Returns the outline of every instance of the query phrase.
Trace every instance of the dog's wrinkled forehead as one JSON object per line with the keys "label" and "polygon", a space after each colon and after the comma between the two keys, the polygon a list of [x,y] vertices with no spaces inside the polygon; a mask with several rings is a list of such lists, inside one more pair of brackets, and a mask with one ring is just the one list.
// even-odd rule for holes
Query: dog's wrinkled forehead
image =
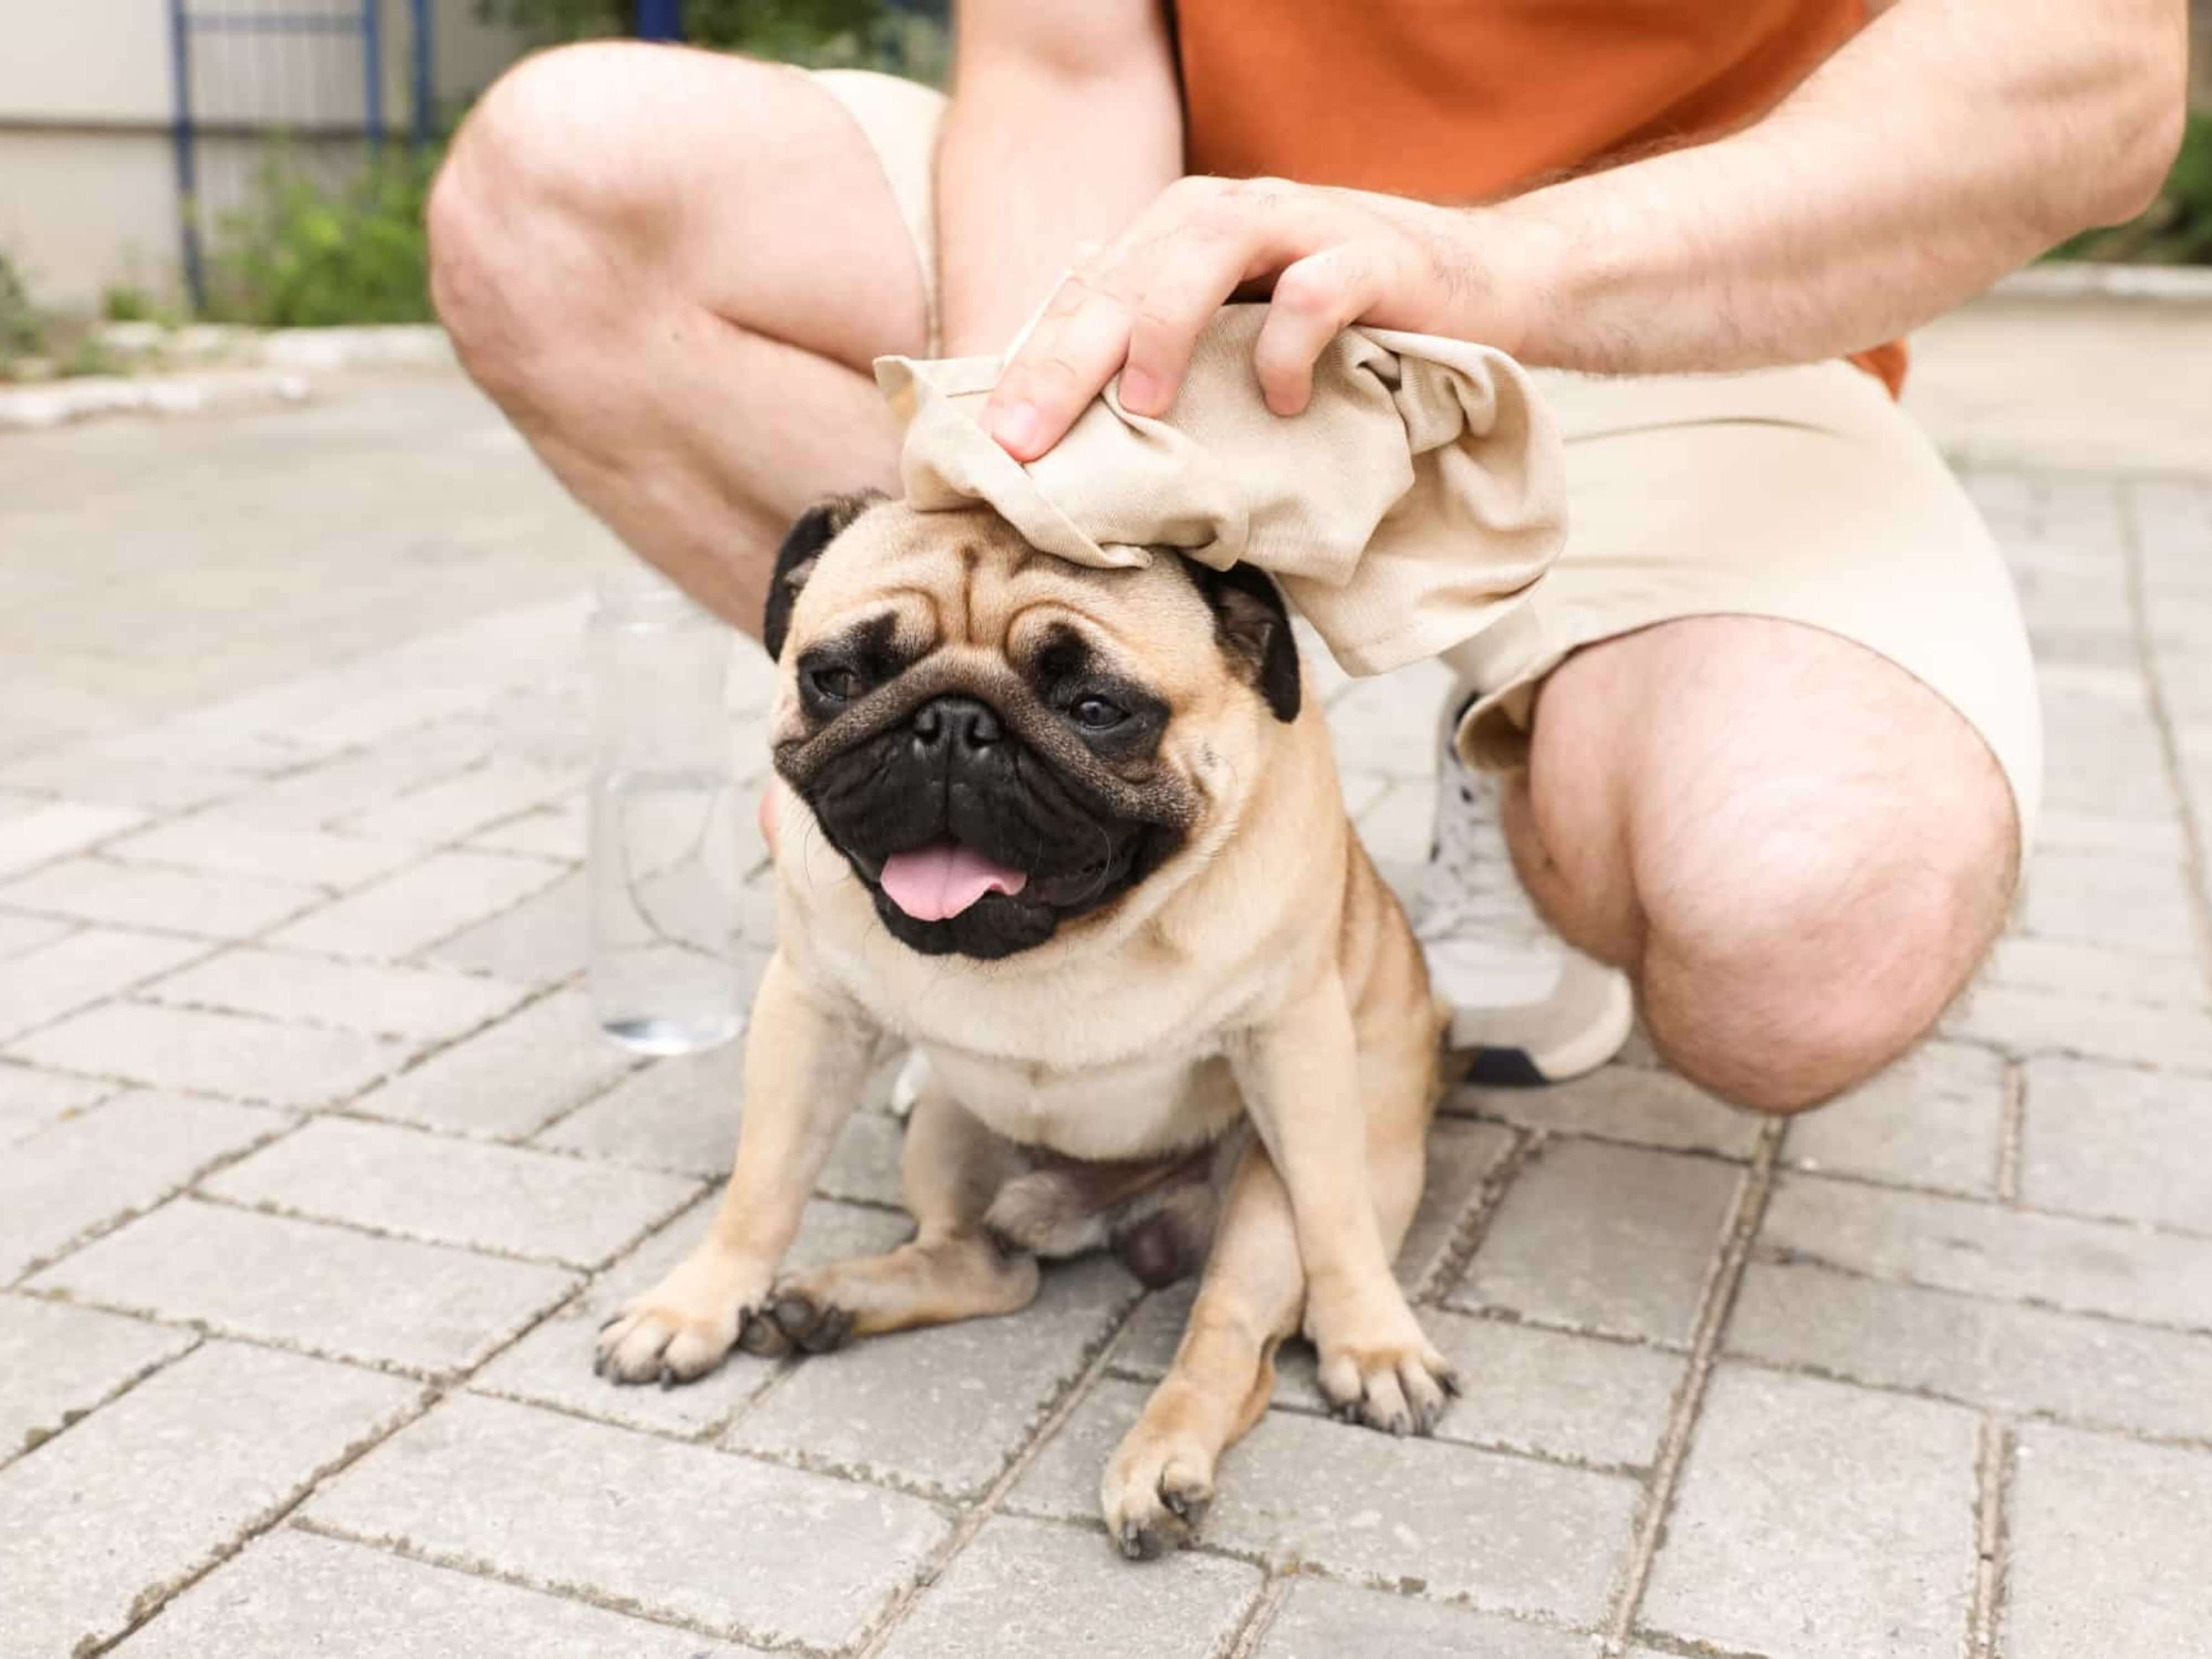
{"label": "dog's wrinkled forehead", "polygon": [[780,555],[764,616],[763,641],[778,657],[832,640],[855,640],[900,668],[945,648],[972,662],[992,657],[1027,672],[1045,653],[1086,653],[1092,666],[1139,677],[1171,706],[1202,699],[1228,675],[1254,686],[1279,720],[1294,719],[1298,707],[1297,659],[1282,600],[1269,579],[1254,569],[1212,572],[1164,550],[1145,566],[1106,570],[1072,563],[1036,550],[990,510],[916,512],[899,503],[865,495],[835,498],[811,509],[794,526]]}

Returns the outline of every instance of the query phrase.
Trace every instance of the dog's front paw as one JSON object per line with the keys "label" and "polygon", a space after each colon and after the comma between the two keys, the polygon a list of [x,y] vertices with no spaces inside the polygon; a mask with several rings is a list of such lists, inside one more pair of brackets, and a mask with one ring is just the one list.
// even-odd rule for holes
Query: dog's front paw
{"label": "dog's front paw", "polygon": [[770,1274],[720,1253],[702,1249],[682,1263],[650,1291],[627,1303],[600,1328],[593,1370],[621,1384],[659,1381],[664,1387],[696,1380],[716,1368],[742,1336],[750,1348],[758,1346],[752,1339],[756,1330],[767,1334],[774,1326],[757,1313]]}
{"label": "dog's front paw", "polygon": [[1310,1332],[1319,1353],[1319,1386],[1334,1415],[1395,1435],[1431,1433],[1461,1388],[1456,1370],[1428,1339],[1412,1313],[1401,1302],[1396,1310],[1351,1319],[1310,1319]]}
{"label": "dog's front paw", "polygon": [[1214,1454],[1204,1443],[1186,1433],[1158,1429],[1142,1420],[1124,1438],[1100,1481],[1102,1510],[1109,1536],[1122,1554],[1132,1560],[1150,1560],[1194,1541],[1213,1496]]}

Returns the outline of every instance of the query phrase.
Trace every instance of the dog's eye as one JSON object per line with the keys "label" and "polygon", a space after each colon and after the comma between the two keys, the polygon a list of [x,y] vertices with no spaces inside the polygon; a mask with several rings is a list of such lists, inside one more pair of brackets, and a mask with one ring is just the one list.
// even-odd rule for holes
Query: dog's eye
{"label": "dog's eye", "polygon": [[860,677],[853,669],[839,666],[830,666],[810,671],[808,677],[811,688],[825,701],[841,702],[848,701],[860,693],[862,684]]}
{"label": "dog's eye", "polygon": [[1127,712],[1114,702],[1098,696],[1086,696],[1078,700],[1070,708],[1071,718],[1079,726],[1090,731],[1104,731],[1119,725],[1127,718]]}

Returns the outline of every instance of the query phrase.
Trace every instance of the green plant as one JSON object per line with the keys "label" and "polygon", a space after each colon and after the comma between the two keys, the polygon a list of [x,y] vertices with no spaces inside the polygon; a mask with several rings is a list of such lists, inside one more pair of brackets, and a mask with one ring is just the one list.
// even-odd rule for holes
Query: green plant
{"label": "green plant", "polygon": [[427,240],[422,216],[438,156],[393,146],[333,183],[309,169],[291,149],[279,144],[264,160],[248,204],[220,223],[210,261],[208,314],[216,319],[274,327],[429,321],[433,315],[428,289]]}
{"label": "green plant", "polygon": [[161,309],[151,295],[134,283],[112,283],[103,290],[100,315],[109,322],[143,322],[160,319]]}
{"label": "green plant", "polygon": [[2058,246],[2049,258],[2124,262],[2212,264],[2212,111],[2193,111],[2189,114],[2179,153],[2156,202],[2143,214],[2123,225],[2084,232]]}
{"label": "green plant", "polygon": [[45,319],[32,304],[27,285],[15,265],[4,253],[0,253],[0,360],[37,355],[44,345],[46,330]]}
{"label": "green plant", "polygon": [[[690,44],[815,67],[867,67],[935,84],[942,82],[950,61],[944,4],[895,3],[895,0],[684,0],[684,37]],[[478,17],[553,41],[627,34],[634,15],[629,0],[476,0]]]}

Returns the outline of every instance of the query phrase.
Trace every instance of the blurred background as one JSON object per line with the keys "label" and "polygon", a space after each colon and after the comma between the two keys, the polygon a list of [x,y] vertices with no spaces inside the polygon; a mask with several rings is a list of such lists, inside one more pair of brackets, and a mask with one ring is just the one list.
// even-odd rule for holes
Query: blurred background
{"label": "blurred background", "polygon": [[[282,326],[428,320],[420,206],[443,143],[473,97],[520,55],[555,40],[625,34],[673,40],[816,64],[862,65],[938,82],[947,66],[946,0],[27,0],[0,21],[0,379],[21,381],[114,372],[160,344],[143,329],[116,333],[103,324],[220,322]],[[2142,264],[2212,264],[2212,0],[2196,0],[2195,109],[2185,144],[2159,204],[2130,225],[2077,239],[2054,257]]]}

